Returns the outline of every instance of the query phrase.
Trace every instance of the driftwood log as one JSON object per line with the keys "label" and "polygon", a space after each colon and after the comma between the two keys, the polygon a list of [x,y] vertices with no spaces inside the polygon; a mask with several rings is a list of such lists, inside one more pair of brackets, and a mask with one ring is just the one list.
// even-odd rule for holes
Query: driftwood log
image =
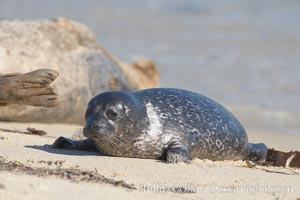
{"label": "driftwood log", "polygon": [[35,106],[46,107],[53,107],[59,105],[59,97],[49,85],[51,83],[58,77],[58,72],[51,70],[46,69],[38,70],[23,74],[19,73],[0,75],[0,106],[6,106],[12,104],[19,104]]}
{"label": "driftwood log", "polygon": [[[84,115],[87,103],[91,97],[101,92],[109,90],[121,90],[128,91],[158,86],[159,75],[154,63],[150,60],[142,60],[131,64],[120,61],[102,47],[97,44],[95,37],[91,31],[83,25],[66,19],[56,19],[54,20],[0,20],[0,75],[0,105],[0,121],[23,121],[46,122],[75,123],[84,123]],[[57,71],[60,76],[49,87],[49,84],[58,76]],[[37,107],[35,106],[53,107],[49,108]],[[49,69],[48,71],[38,69]]]}

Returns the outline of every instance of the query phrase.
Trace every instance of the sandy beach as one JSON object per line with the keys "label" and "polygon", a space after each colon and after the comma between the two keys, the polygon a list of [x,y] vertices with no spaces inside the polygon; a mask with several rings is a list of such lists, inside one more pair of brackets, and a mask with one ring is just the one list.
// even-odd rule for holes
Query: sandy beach
{"label": "sandy beach", "polygon": [[[195,160],[190,164],[167,164],[158,160],[123,158],[102,156],[95,152],[88,152],[52,149],[51,145],[58,136],[70,137],[80,129],[80,125],[24,123],[16,123],[0,122],[0,128],[25,131],[27,127],[45,130],[49,134],[42,136],[0,131],[0,139],[1,165],[7,168],[0,173],[0,199],[10,200],[35,199],[66,199],[79,200],[83,198],[88,199],[131,199],[135,198],[142,199],[221,199],[296,199],[300,197],[300,170],[270,167],[262,167],[248,168],[244,161],[232,161],[214,162],[207,160]],[[248,134],[250,140],[254,142],[265,142],[268,146],[283,150],[297,149],[300,136],[288,136],[280,134],[256,132],[252,132]],[[14,170],[8,167],[14,165]]]}

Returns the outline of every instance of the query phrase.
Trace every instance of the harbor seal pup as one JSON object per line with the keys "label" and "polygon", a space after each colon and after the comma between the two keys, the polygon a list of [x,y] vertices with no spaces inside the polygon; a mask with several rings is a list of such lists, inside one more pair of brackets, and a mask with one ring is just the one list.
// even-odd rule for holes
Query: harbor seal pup
{"label": "harbor seal pup", "polygon": [[72,140],[62,137],[58,138],[53,145],[54,148],[61,148],[85,150],[96,148],[105,155],[125,157],[165,159],[170,163],[184,162],[188,163],[194,158],[217,160],[236,160],[243,159],[255,161],[264,160],[267,154],[267,146],[261,143],[257,144],[248,143],[246,131],[240,123],[228,110],[218,103],[202,95],[189,91],[177,89],[165,88],[155,88],[132,92],[110,91],[102,93],[92,98],[88,104],[85,116],[86,122],[83,133],[88,139],[77,141]]}

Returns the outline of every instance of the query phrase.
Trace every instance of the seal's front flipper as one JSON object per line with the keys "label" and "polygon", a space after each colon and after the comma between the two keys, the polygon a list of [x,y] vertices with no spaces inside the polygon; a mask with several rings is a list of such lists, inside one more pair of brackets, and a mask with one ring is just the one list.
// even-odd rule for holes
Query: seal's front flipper
{"label": "seal's front flipper", "polygon": [[182,144],[181,144],[177,142],[172,142],[168,147],[166,151],[167,158],[167,162],[170,163],[177,163],[179,162],[190,163],[192,159],[191,158],[189,154],[188,148]]}
{"label": "seal's front flipper", "polygon": [[80,141],[72,140],[64,137],[60,137],[52,144],[53,148],[62,149],[83,150],[81,151],[96,151],[97,149],[93,141],[90,139],[78,140]]}

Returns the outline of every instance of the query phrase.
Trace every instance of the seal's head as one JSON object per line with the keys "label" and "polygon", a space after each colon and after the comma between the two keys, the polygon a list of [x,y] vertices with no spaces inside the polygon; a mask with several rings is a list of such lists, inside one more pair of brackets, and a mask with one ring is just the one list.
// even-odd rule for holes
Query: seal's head
{"label": "seal's head", "polygon": [[135,97],[129,93],[117,91],[108,91],[100,94],[91,99],[88,104],[85,116],[86,122],[83,132],[85,136],[93,140],[100,149],[105,153],[116,155],[119,153],[115,152],[111,151],[120,151],[120,148],[130,145],[134,142],[134,138],[138,137],[140,127],[141,127],[140,120],[143,116],[144,112],[143,107]]}

